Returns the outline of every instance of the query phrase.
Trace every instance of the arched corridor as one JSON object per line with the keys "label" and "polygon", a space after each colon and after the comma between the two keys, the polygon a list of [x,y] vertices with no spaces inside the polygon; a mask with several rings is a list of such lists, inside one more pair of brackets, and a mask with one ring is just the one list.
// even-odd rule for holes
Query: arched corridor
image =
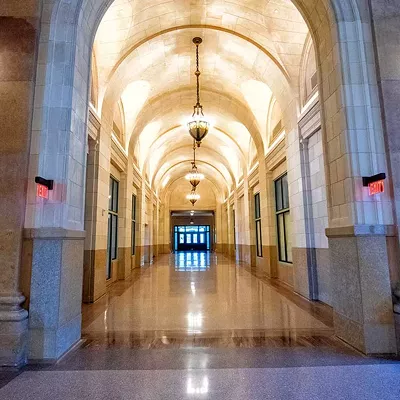
{"label": "arched corridor", "polygon": [[[399,180],[396,105],[400,95],[399,45],[394,37],[399,35],[400,7],[371,0],[216,0],[206,1],[162,0],[28,0],[23,10],[18,1],[10,0],[0,7],[0,115],[3,121],[0,165],[5,184],[1,195],[0,252],[0,365],[15,367],[46,362],[56,365],[46,372],[90,363],[94,348],[118,364],[116,352],[135,349],[175,351],[184,360],[187,348],[221,351],[222,359],[240,348],[262,349],[263,363],[250,356],[249,366],[264,368],[274,347],[294,358],[297,350],[309,348],[314,365],[375,364],[374,356],[396,357],[400,347],[400,279],[398,222]],[[197,388],[188,384],[195,395],[207,394],[205,380]],[[230,359],[228,368],[246,368]],[[156,398],[159,394],[148,392],[139,398]],[[274,366],[281,368],[284,353]],[[323,362],[314,354],[321,350]],[[183,360],[178,369],[188,368]],[[170,396],[179,398],[179,390]]]}

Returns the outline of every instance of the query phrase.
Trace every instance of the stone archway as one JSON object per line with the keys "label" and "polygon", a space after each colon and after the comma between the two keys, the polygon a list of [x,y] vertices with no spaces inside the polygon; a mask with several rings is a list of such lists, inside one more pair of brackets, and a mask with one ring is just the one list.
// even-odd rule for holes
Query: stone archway
{"label": "stone archway", "polygon": [[[384,196],[373,201],[367,198],[361,184],[361,177],[387,171],[377,86],[369,17],[362,11],[368,9],[367,1],[335,0],[328,2],[296,0],[295,3],[308,25],[316,45],[323,115],[324,147],[329,172],[328,189],[330,247],[335,260],[336,279],[344,285],[338,285],[336,312],[338,334],[350,341],[352,332],[357,331],[357,340],[351,343],[366,352],[391,352],[394,348],[394,333],[391,317],[390,283],[388,288],[386,235],[390,234],[387,227],[393,223],[391,199]],[[80,275],[83,253],[84,192],[85,188],[87,103],[89,89],[91,48],[98,24],[112,1],[79,0],[67,1],[60,0],[43,6],[39,43],[35,95],[25,225],[27,240],[32,251],[32,279],[30,303],[30,358],[56,359],[78,340],[80,335]],[[0,303],[5,305],[4,315],[10,323],[10,336],[25,341],[26,329],[26,314],[18,307],[22,300],[18,291],[18,271],[2,284]],[[55,181],[55,188],[46,204],[35,199],[35,186],[31,178],[40,175]],[[354,260],[355,269],[347,273],[348,253],[364,254],[366,259],[372,247],[376,250],[368,262]],[[287,125],[297,130],[293,115],[287,112]],[[378,277],[382,282],[382,286],[371,292],[370,287]],[[371,335],[387,339],[379,343],[371,339]],[[42,284],[42,276],[51,277],[47,286]],[[267,193],[266,183],[260,180],[261,191]],[[16,231],[21,232],[23,221],[18,221]],[[264,166],[260,166],[260,176],[265,176]],[[354,287],[357,293],[349,293],[349,286]],[[359,271],[366,271],[360,282]],[[26,81],[33,82],[32,71]],[[15,255],[19,244],[10,251]],[[300,161],[293,159],[293,169]],[[25,357],[22,352],[18,357],[18,362]],[[14,271],[20,263],[14,260]],[[111,121],[104,121],[104,130]],[[369,293],[367,300],[361,293]],[[38,16],[36,9],[32,14]]]}

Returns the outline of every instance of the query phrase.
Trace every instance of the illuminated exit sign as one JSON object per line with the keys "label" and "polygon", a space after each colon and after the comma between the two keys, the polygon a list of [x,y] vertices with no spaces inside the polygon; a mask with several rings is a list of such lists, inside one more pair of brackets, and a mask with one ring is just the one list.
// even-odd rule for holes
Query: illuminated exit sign
{"label": "illuminated exit sign", "polygon": [[49,197],[49,190],[46,186],[41,184],[37,184],[37,197],[44,198],[44,199],[48,199]]}
{"label": "illuminated exit sign", "polygon": [[53,190],[54,181],[52,180],[48,180],[38,176],[35,177],[35,182],[37,185],[37,189],[36,191],[37,197],[48,199],[49,197],[49,190]]}
{"label": "illuminated exit sign", "polygon": [[384,192],[384,180],[378,180],[380,181],[373,182],[368,185],[369,190],[369,194],[370,196]]}
{"label": "illuminated exit sign", "polygon": [[384,180],[386,177],[385,173],[381,173],[370,177],[363,177],[363,186],[368,187],[369,195],[372,196],[384,192]]}

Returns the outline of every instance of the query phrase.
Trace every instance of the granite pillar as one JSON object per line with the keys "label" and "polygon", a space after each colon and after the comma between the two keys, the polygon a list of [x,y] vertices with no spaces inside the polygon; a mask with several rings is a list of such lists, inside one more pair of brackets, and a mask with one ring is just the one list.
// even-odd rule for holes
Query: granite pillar
{"label": "granite pillar", "polygon": [[58,359],[81,338],[81,312],[84,241],[85,231],[71,231],[59,228],[42,228],[40,229],[26,229],[25,236],[32,241],[32,264],[29,311],[29,336],[28,359],[39,361],[54,361]]}
{"label": "granite pillar", "polygon": [[335,334],[359,350],[367,354],[387,354],[396,353],[396,344],[392,297],[389,272],[388,254],[386,237],[394,235],[394,227],[379,225],[372,226],[362,225],[325,229],[329,241],[334,317]]}

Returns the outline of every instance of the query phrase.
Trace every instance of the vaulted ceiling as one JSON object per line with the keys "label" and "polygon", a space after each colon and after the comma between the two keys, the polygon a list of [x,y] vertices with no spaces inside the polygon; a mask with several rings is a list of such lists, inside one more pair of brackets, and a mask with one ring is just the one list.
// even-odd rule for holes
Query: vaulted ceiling
{"label": "vaulted ceiling", "polygon": [[98,29],[94,44],[93,81],[96,86],[98,112],[101,116],[103,106],[111,104],[122,109],[120,128],[124,133],[123,147],[134,154],[140,168],[156,190],[160,192],[168,188],[191,168],[192,142],[186,127],[195,102],[195,47],[191,41],[197,35],[204,39],[200,47],[201,96],[204,112],[212,127],[198,152],[199,167],[213,185],[225,195],[234,188],[254,164],[258,156],[265,154],[271,144],[269,138],[268,117],[272,100],[284,105],[288,97],[297,96],[300,70],[308,29],[301,15],[290,0],[116,0],[107,11]]}

